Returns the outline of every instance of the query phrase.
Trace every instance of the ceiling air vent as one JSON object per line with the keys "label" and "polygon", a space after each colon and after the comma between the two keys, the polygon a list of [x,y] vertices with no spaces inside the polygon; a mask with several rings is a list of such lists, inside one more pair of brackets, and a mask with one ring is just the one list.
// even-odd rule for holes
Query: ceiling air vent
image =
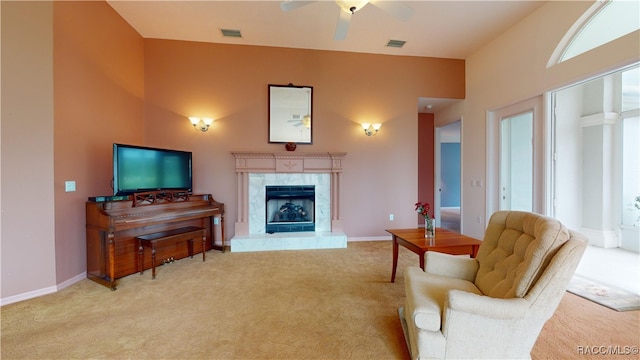
{"label": "ceiling air vent", "polygon": [[387,47],[402,48],[406,42],[407,41],[397,40],[389,40],[386,45]]}
{"label": "ceiling air vent", "polygon": [[242,36],[240,30],[228,29],[221,29],[221,32],[224,37],[231,37],[238,38],[242,38]]}

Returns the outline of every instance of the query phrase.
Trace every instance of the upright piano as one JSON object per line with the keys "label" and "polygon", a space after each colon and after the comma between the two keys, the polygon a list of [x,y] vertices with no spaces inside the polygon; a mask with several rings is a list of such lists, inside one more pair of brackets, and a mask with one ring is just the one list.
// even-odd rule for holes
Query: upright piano
{"label": "upright piano", "polygon": [[[124,200],[104,201],[100,199],[86,202],[87,277],[115,291],[118,279],[137,272],[138,251],[135,238],[137,236],[189,226],[204,227],[207,240],[203,250],[201,242],[193,242],[193,253],[215,249],[224,251],[224,204],[215,201],[211,195],[193,195],[179,191],[139,193],[127,196]],[[164,259],[180,259],[189,255],[187,242],[160,247],[155,255],[159,262]],[[151,268],[150,252],[145,252],[144,264],[146,268]],[[220,241],[216,241],[217,227],[219,227]]]}

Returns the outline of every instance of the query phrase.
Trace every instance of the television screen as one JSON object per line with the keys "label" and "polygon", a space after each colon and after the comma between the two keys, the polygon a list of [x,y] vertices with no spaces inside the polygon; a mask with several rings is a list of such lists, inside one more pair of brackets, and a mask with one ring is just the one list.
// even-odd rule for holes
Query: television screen
{"label": "television screen", "polygon": [[114,195],[128,195],[137,192],[164,190],[183,190],[192,191],[192,152],[153,148],[120,144],[113,144],[113,153]]}

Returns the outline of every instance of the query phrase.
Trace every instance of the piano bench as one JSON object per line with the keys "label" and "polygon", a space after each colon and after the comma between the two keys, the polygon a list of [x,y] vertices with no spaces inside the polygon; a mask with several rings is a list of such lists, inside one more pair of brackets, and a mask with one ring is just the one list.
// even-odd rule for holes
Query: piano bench
{"label": "piano bench", "polygon": [[189,249],[189,256],[193,259],[193,240],[196,238],[202,238],[202,251],[203,263],[205,259],[206,229],[193,226],[189,226],[170,230],[142,235],[136,237],[138,248],[139,261],[138,261],[140,273],[142,276],[144,269],[144,247],[147,247],[151,249],[152,272],[152,279],[155,279],[156,275],[155,265],[156,263],[156,245],[159,243],[169,243],[174,244],[183,241],[188,241]]}

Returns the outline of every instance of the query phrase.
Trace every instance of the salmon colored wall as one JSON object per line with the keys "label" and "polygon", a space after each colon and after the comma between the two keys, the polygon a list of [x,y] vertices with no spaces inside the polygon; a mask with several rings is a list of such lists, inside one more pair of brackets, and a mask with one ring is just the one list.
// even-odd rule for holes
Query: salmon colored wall
{"label": "salmon colored wall", "polygon": [[38,291],[42,294],[55,291],[56,280],[55,267],[54,227],[53,214],[54,208],[53,185],[53,139],[51,135],[54,124],[53,81],[53,37],[51,33],[53,8],[50,2],[1,1],[1,61],[2,69],[1,89],[2,95],[1,118],[1,208],[2,226],[0,230],[1,265],[0,294],[3,305],[6,298],[17,297],[19,302],[21,294]]}
{"label": "salmon colored wall", "polygon": [[[56,291],[86,276],[85,215],[84,208],[87,197],[111,194],[111,145],[116,142],[185,149],[194,151],[195,192],[210,193],[227,205],[227,239],[234,235],[236,185],[231,150],[283,151],[283,145],[267,144],[267,83],[314,85],[314,145],[299,146],[297,151],[348,151],[343,179],[345,228],[349,238],[386,236],[385,227],[416,226],[413,205],[417,197],[417,97],[463,98],[465,90],[464,60],[455,60],[211,44],[143,39],[104,1],[52,2],[2,2],[2,239],[2,304]],[[186,119],[188,115],[212,116],[217,119],[208,133],[195,132]],[[384,123],[379,135],[367,138],[358,124],[367,121]],[[76,181],[76,192],[64,192],[64,181]],[[397,215],[394,223],[388,222],[388,213]],[[37,217],[39,226],[33,226],[32,219]]]}
{"label": "salmon colored wall", "polygon": [[[298,145],[297,152],[343,151],[348,153],[343,165],[343,215],[345,232],[349,238],[369,238],[386,235],[386,227],[416,227],[416,217],[413,206],[418,199],[418,124],[417,101],[419,97],[463,98],[464,94],[464,61],[428,58],[404,57],[336,52],[145,39],[145,132],[147,145],[194,151],[194,192],[211,194],[226,205],[227,240],[233,235],[237,217],[236,194],[236,178],[231,151],[284,151],[283,144],[268,144],[267,93],[269,84],[292,84],[313,86],[313,145]],[[216,119],[208,133],[196,132],[187,120],[188,116],[211,117]],[[360,126],[361,122],[379,122],[383,124],[378,136],[366,137]],[[395,214],[395,221],[389,221],[390,213]]]}
{"label": "salmon colored wall", "polygon": [[[434,210],[434,186],[435,179],[434,174],[435,162],[434,147],[435,137],[434,114],[420,113],[418,116],[418,135],[419,139],[418,146],[418,201],[426,202],[431,205],[431,216],[435,215]],[[418,219],[418,224],[424,224],[424,218],[416,215]]]}
{"label": "salmon colored wall", "polygon": [[[54,94],[55,106],[54,145],[55,172],[54,176],[55,198],[56,277],[59,283],[86,273],[85,219],[85,202],[89,196],[113,194],[110,184],[112,176],[112,142],[144,143],[144,52],[143,39],[105,2],[70,2],[62,1],[54,3]],[[76,192],[65,192],[66,180],[76,181]]]}

